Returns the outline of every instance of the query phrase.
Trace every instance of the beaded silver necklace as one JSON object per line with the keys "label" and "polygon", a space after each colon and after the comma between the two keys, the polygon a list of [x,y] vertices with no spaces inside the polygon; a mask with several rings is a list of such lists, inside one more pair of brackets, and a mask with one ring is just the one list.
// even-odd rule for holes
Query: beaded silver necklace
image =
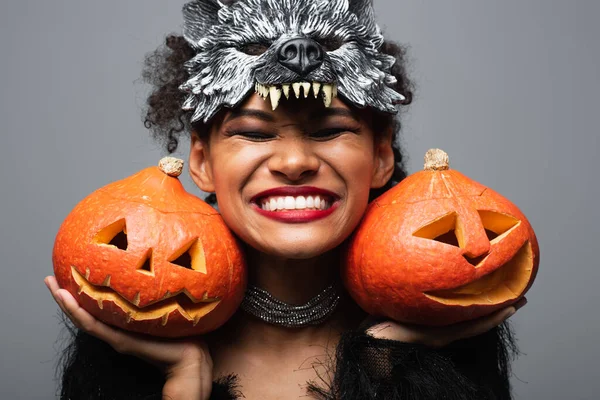
{"label": "beaded silver necklace", "polygon": [[270,293],[263,289],[253,286],[249,286],[241,306],[244,311],[256,317],[265,322],[272,324],[290,328],[296,328],[311,325],[316,325],[322,322],[330,316],[336,308],[340,300],[339,292],[336,285],[330,285],[321,292],[306,303],[302,305],[292,305],[281,301],[273,297]]}

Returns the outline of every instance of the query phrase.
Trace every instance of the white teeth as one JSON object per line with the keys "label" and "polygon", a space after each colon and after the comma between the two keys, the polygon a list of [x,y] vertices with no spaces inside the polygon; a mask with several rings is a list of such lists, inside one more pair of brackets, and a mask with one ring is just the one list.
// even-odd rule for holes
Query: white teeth
{"label": "white teeth", "polygon": [[266,198],[262,201],[260,206],[263,210],[268,211],[297,210],[308,209],[323,210],[328,209],[331,205],[329,202],[317,195],[318,196],[283,196]]}
{"label": "white teeth", "polygon": [[290,196],[286,196],[284,202],[285,200],[284,207],[286,209],[291,210],[296,208],[295,205],[295,201],[294,197]]}
{"label": "white teeth", "polygon": [[288,84],[283,84],[282,86],[283,92],[287,100],[288,98],[289,100],[290,85]]}
{"label": "white teeth", "polygon": [[269,91],[272,107],[274,111],[277,107],[281,98],[282,93],[280,89],[279,89],[275,86],[271,86]]}
{"label": "white teeth", "polygon": [[302,82],[301,85],[303,87],[304,91],[304,97],[306,98],[308,97],[311,85],[310,83],[306,82]]}
{"label": "white teeth", "polygon": [[332,86],[332,97],[337,97],[338,92],[337,85],[334,83]]}
{"label": "white teeth", "polygon": [[296,198],[295,203],[295,208],[298,209],[302,209],[306,208],[306,199],[302,196],[300,196]]}
{"label": "white teeth", "polygon": [[319,82],[313,82],[313,86],[312,84],[314,96],[316,98],[318,98],[318,96],[321,85]]}
{"label": "white teeth", "polygon": [[300,98],[300,92],[301,84],[298,82],[294,83],[292,85],[296,98]]}
{"label": "white teeth", "polygon": [[329,107],[331,105],[332,99],[332,85],[325,84],[322,88],[323,98],[325,107]]}

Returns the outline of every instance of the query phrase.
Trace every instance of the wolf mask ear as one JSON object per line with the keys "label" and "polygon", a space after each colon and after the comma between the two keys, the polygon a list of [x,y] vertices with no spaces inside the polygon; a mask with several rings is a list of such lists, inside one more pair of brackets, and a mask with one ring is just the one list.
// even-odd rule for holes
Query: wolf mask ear
{"label": "wolf mask ear", "polygon": [[378,29],[376,25],[373,4],[373,0],[347,0],[349,4],[349,11],[354,14],[355,14],[359,21],[371,32],[377,31]]}
{"label": "wolf mask ear", "polygon": [[327,6],[335,12],[343,13],[348,11],[349,7],[349,0],[330,0],[326,1],[323,1]]}
{"label": "wolf mask ear", "polygon": [[192,47],[196,48],[200,40],[205,36],[207,31],[213,26],[219,23],[218,17],[219,11],[223,8],[227,8],[228,6],[218,0],[195,0],[184,5],[183,10],[184,20],[183,35],[186,40]]}

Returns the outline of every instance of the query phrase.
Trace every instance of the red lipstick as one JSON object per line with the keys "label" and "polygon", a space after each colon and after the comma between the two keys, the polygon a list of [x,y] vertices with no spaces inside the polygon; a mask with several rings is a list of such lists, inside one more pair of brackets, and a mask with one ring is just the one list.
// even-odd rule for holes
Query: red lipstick
{"label": "red lipstick", "polygon": [[[289,186],[270,189],[259,193],[251,198],[252,204],[255,210],[260,214],[268,218],[279,221],[289,223],[303,223],[310,222],[327,217],[337,208],[339,204],[338,200],[340,196],[330,191],[316,187],[306,186]],[[260,202],[264,197],[287,196],[306,196],[309,195],[319,195],[332,205],[324,210],[304,209],[290,210],[270,211],[262,209]]]}

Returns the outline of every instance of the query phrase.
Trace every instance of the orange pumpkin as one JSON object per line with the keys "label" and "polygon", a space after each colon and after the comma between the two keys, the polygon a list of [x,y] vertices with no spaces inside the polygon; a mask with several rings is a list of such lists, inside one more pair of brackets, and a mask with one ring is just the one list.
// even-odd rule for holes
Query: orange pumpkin
{"label": "orange pumpkin", "polygon": [[448,156],[441,150],[433,149],[426,154],[425,169],[410,176],[371,203],[359,227],[350,240],[342,275],[349,293],[364,310],[373,315],[387,317],[397,321],[434,326],[446,325],[480,317],[516,302],[528,291],[536,275],[539,262],[539,249],[535,233],[523,213],[512,203],[501,195],[448,167]]}
{"label": "orange pumpkin", "polygon": [[229,319],[242,301],[246,283],[246,271],[244,258],[236,240],[222,220],[217,211],[200,199],[186,192],[177,177],[181,172],[184,163],[180,160],[168,157],[161,160],[160,167],[147,168],[123,180],[112,183],[92,193],[78,204],[67,217],[58,231],[53,251],[54,271],[59,285],[74,295],[83,308],[102,321],[127,330],[163,337],[179,337],[205,333],[216,329]]}

